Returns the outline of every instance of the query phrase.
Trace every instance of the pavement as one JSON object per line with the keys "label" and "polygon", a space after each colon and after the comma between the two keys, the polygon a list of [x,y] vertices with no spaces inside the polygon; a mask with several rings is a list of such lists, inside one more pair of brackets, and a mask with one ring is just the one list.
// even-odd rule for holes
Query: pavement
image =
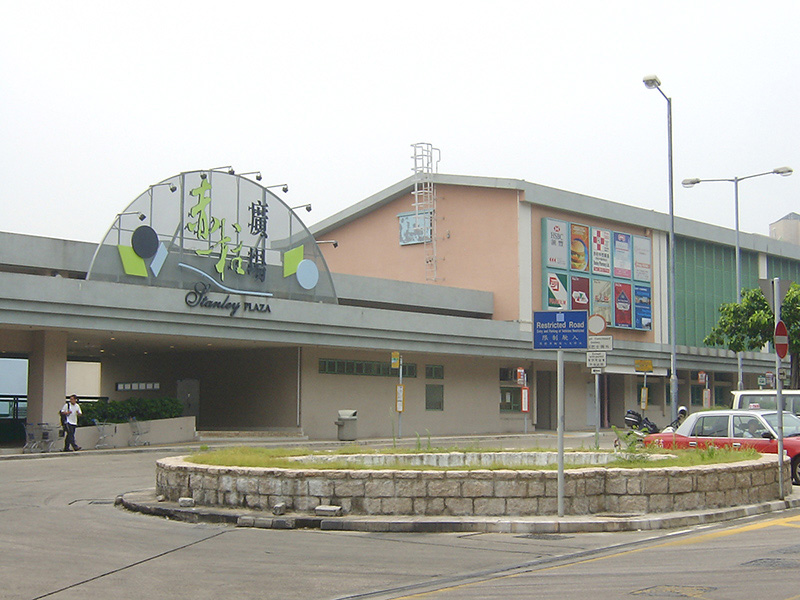
{"label": "pavement", "polygon": [[[533,534],[631,531],[677,529],[777,512],[800,507],[800,486],[796,486],[792,494],[783,499],[745,506],[668,513],[571,515],[561,517],[553,515],[516,517],[382,516],[347,515],[332,516],[291,513],[276,515],[253,509],[200,506],[185,506],[156,497],[154,488],[141,491],[122,493],[116,497],[115,504],[131,511],[194,523],[226,523],[234,526],[273,529],[310,529],[370,532],[416,533],[461,532]],[[93,450],[81,450],[95,454],[144,453],[164,453],[189,454],[202,449],[246,445],[292,447],[323,449],[355,445],[374,448],[398,446],[414,448],[421,443],[415,439],[376,439],[341,442],[337,441],[311,441],[304,438],[249,435],[245,432],[235,435],[217,435],[202,431],[195,441],[179,444]],[[554,448],[557,444],[556,432],[537,432],[528,434],[435,437],[430,442],[434,447],[509,448]],[[590,449],[595,447],[595,432],[571,432],[564,435],[565,449]],[[45,457],[67,456],[71,453],[22,454],[21,447],[0,448],[0,460],[34,460]],[[599,448],[610,449],[616,436],[612,431],[600,431]]]}

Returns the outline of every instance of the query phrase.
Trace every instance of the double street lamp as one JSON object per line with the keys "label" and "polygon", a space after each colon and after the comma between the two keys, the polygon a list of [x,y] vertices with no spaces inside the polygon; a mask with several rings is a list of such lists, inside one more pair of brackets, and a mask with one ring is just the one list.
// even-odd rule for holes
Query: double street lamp
{"label": "double street lamp", "polygon": [[672,414],[673,421],[678,415],[678,391],[677,358],[676,321],[675,259],[676,254],[675,245],[674,207],[673,179],[672,136],[672,106],[671,99],[660,88],[661,83],[658,77],[653,75],[643,77],[643,84],[649,89],[655,89],[667,100],[668,155],[669,185],[669,247],[670,255],[668,277],[669,327],[669,335],[671,347],[670,352],[670,391]]}
{"label": "double street lamp", "polygon": [[[783,176],[790,176],[794,171],[789,167],[780,167],[771,171],[740,177],[716,179],[702,179],[694,178],[684,179],[682,182],[683,187],[690,188],[700,183],[711,182],[731,182],[734,184],[735,232],[735,258],[737,303],[741,304],[741,292],[742,288],[741,275],[741,257],[740,238],[739,215],[739,182],[745,180],[772,174]],[[742,353],[740,350],[737,354],[737,371],[738,375],[737,388],[740,390],[744,389],[743,380]]]}

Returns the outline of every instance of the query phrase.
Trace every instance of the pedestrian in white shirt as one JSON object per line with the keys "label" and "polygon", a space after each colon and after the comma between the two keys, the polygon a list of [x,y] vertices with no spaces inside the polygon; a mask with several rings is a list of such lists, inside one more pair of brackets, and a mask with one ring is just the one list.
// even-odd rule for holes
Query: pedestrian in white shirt
{"label": "pedestrian in white shirt", "polygon": [[64,418],[64,424],[66,431],[64,452],[71,451],[70,445],[74,451],[82,450],[76,443],[75,438],[75,433],[78,423],[78,417],[83,413],[78,402],[77,396],[73,394],[61,409],[61,414]]}

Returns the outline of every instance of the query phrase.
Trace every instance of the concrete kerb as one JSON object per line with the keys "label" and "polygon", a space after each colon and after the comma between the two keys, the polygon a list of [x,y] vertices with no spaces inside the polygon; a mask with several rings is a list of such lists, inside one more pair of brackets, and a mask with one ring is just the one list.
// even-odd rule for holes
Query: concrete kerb
{"label": "concrete kerb", "polygon": [[234,508],[200,506],[192,507],[180,507],[177,502],[161,501],[155,496],[155,489],[121,494],[114,503],[131,511],[194,523],[204,522],[229,524],[234,526],[270,529],[316,529],[332,531],[415,533],[502,533],[525,534],[609,532],[675,529],[755,516],[800,507],[800,489],[785,499],[738,507],[684,512],[632,515],[610,515],[519,517],[482,517],[362,516],[319,517],[303,514],[268,515],[262,511]]}
{"label": "concrete kerb", "polygon": [[[281,529],[314,528],[333,531],[398,532],[469,532],[537,534],[550,533],[611,532],[681,528],[775,512],[800,507],[800,486],[783,501],[777,500],[751,505],[692,512],[605,516],[599,515],[557,517],[381,517],[347,516],[324,518],[305,514],[273,516],[260,511],[219,507],[181,507],[176,503],[157,501],[154,489],[123,493],[116,498],[115,504],[132,511],[190,522],[224,523],[232,526]],[[377,447],[395,445],[395,439],[360,440],[356,442],[311,441],[294,438],[251,438],[199,439],[189,443],[158,446],[82,450],[91,454],[180,452],[201,450],[201,446],[222,447],[246,445],[312,447],[338,447],[356,444]],[[552,447],[556,432],[542,432],[524,435],[460,436],[436,438],[435,444],[483,444],[498,443],[502,445]],[[67,458],[81,453],[63,453],[21,454],[21,448],[0,452],[0,460],[33,459],[57,456]],[[593,446],[593,434],[577,432],[571,441],[587,447]],[[600,447],[610,448],[615,437],[613,433],[604,431],[601,435]],[[397,440],[398,445],[413,446],[414,440]]]}

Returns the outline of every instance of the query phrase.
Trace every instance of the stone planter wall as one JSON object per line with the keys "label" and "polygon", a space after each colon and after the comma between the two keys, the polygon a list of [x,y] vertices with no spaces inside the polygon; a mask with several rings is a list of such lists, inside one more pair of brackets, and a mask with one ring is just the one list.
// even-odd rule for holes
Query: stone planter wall
{"label": "stone planter wall", "polygon": [[[282,502],[289,511],[312,512],[319,505],[340,505],[345,514],[378,515],[525,516],[557,514],[557,472],[517,470],[339,470],[218,467],[188,463],[180,456],[157,461],[156,493],[176,502],[180,497],[192,497],[197,504],[268,510]],[[685,468],[678,467],[631,469],[594,467],[565,470],[565,513],[573,515],[605,513],[613,514],[652,513],[746,505],[779,499],[776,456],[766,455],[758,459],[738,463]],[[784,495],[793,490],[787,461],[784,467]]]}

